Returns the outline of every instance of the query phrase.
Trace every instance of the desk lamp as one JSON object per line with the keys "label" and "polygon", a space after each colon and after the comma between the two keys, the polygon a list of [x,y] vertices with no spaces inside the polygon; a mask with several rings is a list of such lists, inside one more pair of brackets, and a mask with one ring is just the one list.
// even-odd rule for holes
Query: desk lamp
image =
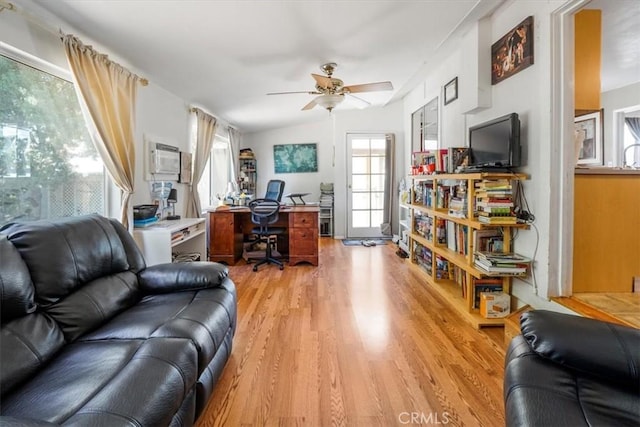
{"label": "desk lamp", "polygon": [[172,215],[169,215],[165,218],[168,220],[177,220],[181,218],[180,215],[175,215],[175,203],[177,203],[177,189],[171,189],[170,191],[167,199],[167,203],[171,208]]}

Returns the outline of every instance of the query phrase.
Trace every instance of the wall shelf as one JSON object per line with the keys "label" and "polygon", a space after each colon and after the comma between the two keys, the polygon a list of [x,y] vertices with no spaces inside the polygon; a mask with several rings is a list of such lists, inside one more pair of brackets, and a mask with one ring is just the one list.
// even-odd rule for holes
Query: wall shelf
{"label": "wall shelf", "polygon": [[[457,174],[413,175],[408,177],[412,183],[410,193],[409,203],[401,204],[410,211],[409,230],[409,260],[412,265],[433,289],[452,305],[464,318],[477,328],[488,326],[502,326],[505,318],[486,318],[480,315],[479,309],[474,306],[476,302],[476,285],[483,286],[481,282],[495,281],[495,285],[503,287],[501,291],[510,295],[512,275],[495,275],[483,271],[474,265],[474,236],[482,230],[497,229],[501,234],[500,239],[503,252],[511,252],[511,229],[516,228],[527,228],[528,224],[489,224],[479,221],[476,216],[476,197],[488,183],[501,181],[511,193],[511,182],[528,178],[523,174],[478,172],[480,173]],[[463,207],[458,210],[451,209],[455,187],[460,194],[455,195],[458,201],[463,203]],[[509,216],[504,221],[513,221],[513,216]]]}

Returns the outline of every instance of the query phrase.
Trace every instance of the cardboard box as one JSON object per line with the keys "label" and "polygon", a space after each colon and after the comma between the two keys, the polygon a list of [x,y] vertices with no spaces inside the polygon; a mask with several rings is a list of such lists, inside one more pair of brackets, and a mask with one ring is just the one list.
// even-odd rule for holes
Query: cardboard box
{"label": "cardboard box", "polygon": [[510,313],[510,297],[508,294],[501,292],[482,292],[480,296],[480,314],[485,318],[502,318],[508,316]]}

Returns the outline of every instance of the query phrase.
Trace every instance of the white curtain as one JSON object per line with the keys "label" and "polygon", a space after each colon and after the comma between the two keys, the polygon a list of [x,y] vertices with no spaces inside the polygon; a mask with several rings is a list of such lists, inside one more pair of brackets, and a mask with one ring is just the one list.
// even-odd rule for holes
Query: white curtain
{"label": "white curtain", "polygon": [[121,222],[128,230],[129,224],[130,201],[134,190],[135,160],[134,128],[135,124],[135,108],[138,82],[146,84],[144,80],[108,59],[107,55],[97,53],[91,46],[86,46],[73,35],[64,35],[63,42],[66,54],[74,79],[74,84],[92,140],[110,176],[122,192],[121,203]]}
{"label": "white curtain", "polygon": [[186,209],[186,218],[197,218],[201,216],[201,205],[197,187],[200,181],[210,156],[217,125],[216,119],[210,115],[197,108],[192,109],[196,116],[196,145],[193,151],[192,175],[192,179],[187,196]]}
{"label": "white curtain", "polygon": [[228,127],[228,131],[230,146],[230,154],[232,165],[232,171],[231,176],[235,186],[235,182],[236,184],[239,172],[239,159],[238,161],[239,154],[240,132],[234,128]]}
{"label": "white curtain", "polygon": [[385,137],[386,142],[385,153],[385,169],[386,173],[385,180],[385,196],[383,218],[384,222],[380,226],[382,234],[388,236],[392,235],[392,218],[393,220],[392,210],[394,194],[395,170],[395,139],[394,134],[386,134]]}

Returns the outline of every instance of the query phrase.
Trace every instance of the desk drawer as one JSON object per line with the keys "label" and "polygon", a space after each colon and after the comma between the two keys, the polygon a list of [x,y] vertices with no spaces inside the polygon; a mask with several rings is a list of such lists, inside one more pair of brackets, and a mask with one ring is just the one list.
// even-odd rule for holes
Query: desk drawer
{"label": "desk drawer", "polygon": [[317,228],[317,218],[318,214],[314,212],[297,212],[293,214],[293,227],[299,228],[303,227],[304,228]]}
{"label": "desk drawer", "polygon": [[290,253],[297,255],[317,255],[318,241],[318,232],[317,228],[310,229],[300,228],[294,228],[290,230],[289,246]]}

